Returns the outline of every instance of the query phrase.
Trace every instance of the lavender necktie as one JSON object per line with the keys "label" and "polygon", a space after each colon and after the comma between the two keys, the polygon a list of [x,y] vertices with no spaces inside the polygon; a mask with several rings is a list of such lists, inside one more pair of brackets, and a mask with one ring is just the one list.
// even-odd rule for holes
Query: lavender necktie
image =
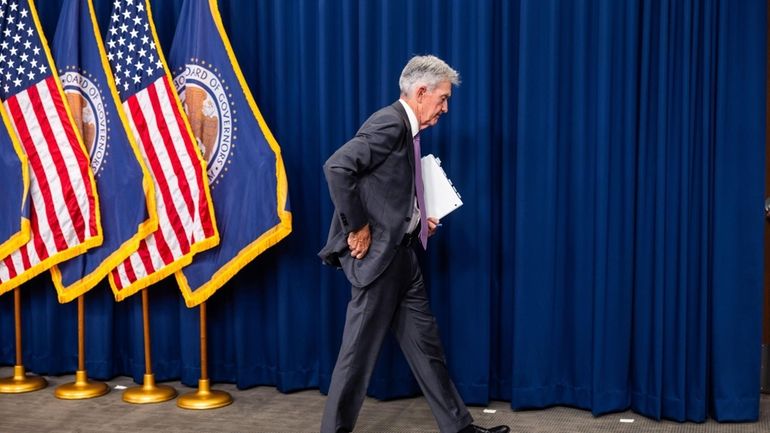
{"label": "lavender necktie", "polygon": [[426,210],[424,203],[424,189],[422,177],[421,162],[420,139],[420,134],[418,133],[414,138],[415,183],[417,201],[420,212],[420,228],[419,239],[424,249],[427,249],[428,229]]}

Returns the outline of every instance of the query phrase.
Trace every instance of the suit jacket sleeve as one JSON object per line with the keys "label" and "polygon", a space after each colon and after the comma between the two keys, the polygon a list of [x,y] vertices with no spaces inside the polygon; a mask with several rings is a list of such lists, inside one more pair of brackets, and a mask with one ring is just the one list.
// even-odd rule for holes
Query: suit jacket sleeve
{"label": "suit jacket sleeve", "polygon": [[364,226],[368,221],[367,212],[363,205],[359,191],[359,182],[362,176],[373,170],[388,157],[394,148],[402,142],[406,129],[403,121],[396,113],[386,113],[378,112],[368,119],[353,138],[337,150],[324,164],[324,171],[327,181],[331,198],[337,210],[344,232],[348,233]]}

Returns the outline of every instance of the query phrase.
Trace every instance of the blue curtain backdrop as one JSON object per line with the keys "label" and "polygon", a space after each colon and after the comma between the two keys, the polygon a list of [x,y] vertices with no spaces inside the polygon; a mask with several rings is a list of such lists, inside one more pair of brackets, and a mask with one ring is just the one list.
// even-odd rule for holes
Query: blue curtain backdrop
{"label": "blue curtain backdrop", "polygon": [[[372,1],[220,0],[222,18],[255,98],[283,150],[294,217],[294,234],[249,265],[209,302],[210,377],[242,386],[273,385],[285,392],[306,388],[327,389],[340,341],[349,289],[342,273],[322,266],[314,254],[324,242],[332,209],[320,167],[325,159],[352,135],[369,113],[397,99],[399,70],[412,54],[435,53],[460,71],[463,81],[451,100],[449,115],[423,139],[425,151],[439,155],[466,203],[448,218],[422,259],[453,377],[466,402],[481,405],[492,399],[509,400],[514,409],[565,404],[603,413],[631,408],[648,417],[698,421],[711,417],[723,421],[758,419],[765,120],[766,1],[747,1],[566,1],[388,0]],[[127,374],[140,381],[144,372],[140,296],[116,305],[104,283],[86,296],[87,370],[95,379]],[[43,374],[68,374],[76,369],[76,303],[59,305],[47,274],[23,286],[24,362],[29,370]],[[180,378],[186,385],[198,384],[198,309],[187,310],[172,280],[150,287],[154,371],[158,380]],[[391,340],[384,347],[369,392],[379,399],[395,398],[420,392],[397,346]],[[162,47],[168,49],[182,0],[151,1]],[[12,295],[0,296],[0,363],[13,364]],[[45,33],[52,38],[60,7],[58,0],[37,1]],[[104,33],[111,9],[108,1],[93,1]]]}

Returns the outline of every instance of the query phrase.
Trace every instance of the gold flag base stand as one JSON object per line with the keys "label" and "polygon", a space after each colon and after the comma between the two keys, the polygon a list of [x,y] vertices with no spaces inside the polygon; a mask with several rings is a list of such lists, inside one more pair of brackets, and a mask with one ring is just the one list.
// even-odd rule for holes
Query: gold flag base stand
{"label": "gold flag base stand", "polygon": [[54,390],[54,396],[60,399],[73,400],[95,398],[103,395],[109,392],[109,388],[105,383],[96,381],[90,381],[85,370],[77,370],[75,382],[60,385]]}
{"label": "gold flag base stand", "polygon": [[35,391],[47,387],[47,381],[43,378],[39,376],[27,376],[23,365],[16,365],[14,368],[14,373],[12,377],[0,379],[0,393],[6,393],[10,394],[15,393],[22,393]]}
{"label": "gold flag base stand", "polygon": [[21,295],[20,290],[17,286],[14,290],[14,310],[15,332],[16,359],[13,376],[9,378],[0,379],[0,393],[22,393],[35,391],[47,387],[47,381],[43,378],[39,376],[27,376],[22,361],[22,345],[21,322]]}
{"label": "gold flag base stand", "polygon": [[126,402],[136,404],[145,404],[158,403],[170,400],[176,397],[177,393],[173,387],[165,385],[156,385],[154,374],[152,373],[151,350],[149,312],[149,302],[147,288],[142,291],[142,306],[143,320],[144,340],[145,362],[146,371],[143,377],[143,385],[130,388],[124,391],[122,398]]}
{"label": "gold flag base stand", "polygon": [[122,398],[126,402],[136,404],[142,404],[157,403],[167,401],[173,399],[177,394],[176,390],[172,387],[164,385],[156,385],[155,381],[154,374],[145,374],[143,380],[143,385],[130,388],[124,391]]}
{"label": "gold flag base stand", "polygon": [[214,409],[226,406],[232,403],[233,399],[229,393],[222,391],[210,389],[210,381],[207,379],[200,379],[197,391],[188,393],[181,396],[177,401],[178,407],[185,409],[197,410]]}
{"label": "gold flag base stand", "polygon": [[185,409],[197,410],[214,409],[226,406],[233,402],[231,395],[227,392],[210,389],[210,382],[208,378],[207,365],[207,347],[206,324],[206,302],[200,304],[200,339],[201,361],[201,376],[199,380],[199,386],[198,390],[181,396],[177,401],[178,407]]}

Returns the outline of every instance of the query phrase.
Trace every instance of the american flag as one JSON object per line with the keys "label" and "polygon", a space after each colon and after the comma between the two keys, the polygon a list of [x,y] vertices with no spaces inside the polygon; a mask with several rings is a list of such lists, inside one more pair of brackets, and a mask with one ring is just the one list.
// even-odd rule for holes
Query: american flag
{"label": "american flag", "polygon": [[29,160],[30,172],[31,222],[32,236],[29,242],[0,262],[0,293],[17,286],[54,265],[101,243],[102,237],[95,185],[85,149],[74,130],[74,126],[66,111],[63,94],[54,72],[54,68],[41,34],[33,3],[27,0],[0,0],[0,99],[9,114],[14,129]]}
{"label": "american flag", "polygon": [[138,0],[116,0],[113,5],[107,37],[107,56],[110,62],[121,101],[132,131],[155,182],[155,192],[159,229],[142,241],[138,250],[110,273],[110,282],[118,300],[122,299],[172,273],[191,262],[193,254],[216,245],[219,241],[205,173],[205,166],[196,142],[181,112],[181,106],[174,91],[160,51],[157,45],[150,17],[149,3]]}

